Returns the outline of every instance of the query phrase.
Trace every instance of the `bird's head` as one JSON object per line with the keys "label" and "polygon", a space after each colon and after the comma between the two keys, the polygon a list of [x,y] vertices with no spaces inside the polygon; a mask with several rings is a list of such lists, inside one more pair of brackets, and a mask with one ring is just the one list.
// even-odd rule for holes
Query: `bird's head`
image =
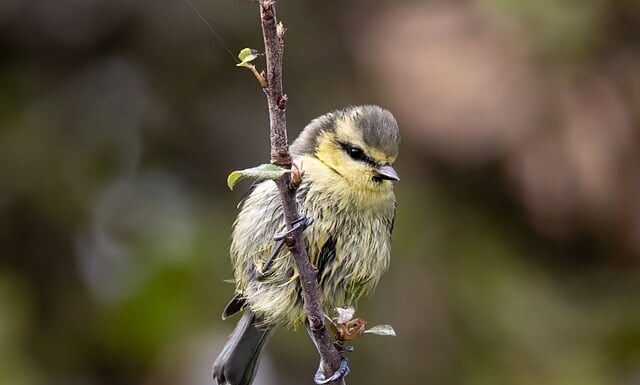
{"label": "bird's head", "polygon": [[397,122],[390,112],[377,106],[361,106],[349,107],[343,110],[332,112],[316,119],[307,125],[300,135],[292,145],[291,150],[294,156],[313,156],[356,188],[361,188],[369,190],[388,189],[392,186],[390,182],[399,180],[399,176],[392,166],[397,157],[400,138]]}

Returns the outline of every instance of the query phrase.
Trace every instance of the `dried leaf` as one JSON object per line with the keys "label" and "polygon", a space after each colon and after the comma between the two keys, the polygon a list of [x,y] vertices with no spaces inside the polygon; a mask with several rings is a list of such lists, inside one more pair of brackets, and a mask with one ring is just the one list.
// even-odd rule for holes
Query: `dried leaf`
{"label": "dried leaf", "polygon": [[256,167],[232,172],[228,175],[227,181],[228,187],[232,190],[237,182],[242,179],[249,178],[257,180],[274,180],[291,171],[272,164],[263,164]]}
{"label": "dried leaf", "polygon": [[289,185],[292,188],[298,188],[302,181],[304,175],[304,171],[295,163],[292,164],[292,168],[291,179]]}
{"label": "dried leaf", "polygon": [[396,335],[395,331],[391,325],[378,325],[364,331],[364,333],[373,334],[384,336],[396,336]]}
{"label": "dried leaf", "polygon": [[337,316],[334,320],[336,323],[340,324],[344,324],[352,320],[355,314],[355,310],[353,307],[345,308],[338,307],[336,308]]}
{"label": "dried leaf", "polygon": [[353,341],[358,339],[364,334],[366,327],[366,321],[360,318],[355,318],[343,324],[338,324],[337,327],[338,330],[337,337],[338,340],[347,341]]}

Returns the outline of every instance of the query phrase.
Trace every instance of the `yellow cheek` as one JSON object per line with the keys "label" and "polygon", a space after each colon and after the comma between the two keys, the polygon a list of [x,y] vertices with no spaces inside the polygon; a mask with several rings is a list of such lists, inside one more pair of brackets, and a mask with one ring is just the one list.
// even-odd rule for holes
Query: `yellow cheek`
{"label": "yellow cheek", "polygon": [[326,165],[349,181],[358,183],[369,177],[373,176],[368,171],[368,167],[362,164],[352,161],[344,152],[340,145],[336,144],[330,133],[326,133],[320,138],[318,149],[316,153],[317,157]]}
{"label": "yellow cheek", "polygon": [[[384,191],[388,190],[390,183],[379,183],[373,180],[373,171],[371,167],[361,162],[353,161],[336,141],[336,133],[326,132],[321,135],[316,153],[317,158],[326,166],[342,177],[340,182],[347,182],[345,186],[354,191],[359,191],[363,193]],[[390,163],[394,160],[379,152],[372,156],[376,156],[379,163]],[[351,143],[359,143],[351,138],[345,138]],[[345,137],[338,135],[343,141]]]}
{"label": "yellow cheek", "polygon": [[363,183],[368,181],[372,176],[368,168],[355,162],[346,162],[339,166],[339,171],[345,178],[353,183]]}
{"label": "yellow cheek", "polygon": [[328,166],[341,174],[343,174],[339,171],[339,167],[344,161],[344,156],[342,151],[340,147],[333,140],[333,134],[325,132],[321,136],[319,140],[319,145],[316,152],[316,156],[324,163]]}

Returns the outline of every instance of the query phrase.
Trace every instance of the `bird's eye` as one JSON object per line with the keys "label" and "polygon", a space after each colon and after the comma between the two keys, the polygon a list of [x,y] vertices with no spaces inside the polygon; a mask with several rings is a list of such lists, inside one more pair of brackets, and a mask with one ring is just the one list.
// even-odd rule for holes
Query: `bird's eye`
{"label": "bird's eye", "polygon": [[357,160],[362,160],[366,159],[366,157],[362,149],[359,148],[354,146],[348,146],[346,150],[348,154],[352,159]]}

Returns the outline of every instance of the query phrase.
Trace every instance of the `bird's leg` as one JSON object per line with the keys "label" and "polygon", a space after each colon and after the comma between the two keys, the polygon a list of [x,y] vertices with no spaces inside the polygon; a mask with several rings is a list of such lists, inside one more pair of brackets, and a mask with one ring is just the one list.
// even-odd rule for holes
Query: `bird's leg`
{"label": "bird's leg", "polygon": [[[314,376],[314,382],[319,385],[327,384],[327,383],[338,380],[344,377],[350,373],[350,370],[348,365],[348,361],[346,357],[342,356],[339,368],[334,373],[329,376],[325,375],[324,369],[325,365],[323,361],[321,360],[317,371]],[[308,322],[309,321],[305,322],[305,327],[311,339],[318,350],[318,347],[316,342],[312,331]],[[347,351],[341,348],[338,349],[341,355],[344,352],[353,350],[353,347],[347,347]]]}
{"label": "bird's leg", "polygon": [[272,263],[284,244],[284,238],[281,239],[277,240],[276,240],[274,248],[271,254],[267,260],[262,267],[260,273],[263,277],[267,275],[267,272]]}
{"label": "bird's leg", "polygon": [[274,237],[275,243],[274,249],[267,260],[262,267],[260,274],[263,276],[265,276],[269,268],[282,248],[286,237],[289,236],[299,229],[303,231],[313,223],[313,219],[309,217],[303,215],[292,223],[292,228],[284,232],[276,234]]}

